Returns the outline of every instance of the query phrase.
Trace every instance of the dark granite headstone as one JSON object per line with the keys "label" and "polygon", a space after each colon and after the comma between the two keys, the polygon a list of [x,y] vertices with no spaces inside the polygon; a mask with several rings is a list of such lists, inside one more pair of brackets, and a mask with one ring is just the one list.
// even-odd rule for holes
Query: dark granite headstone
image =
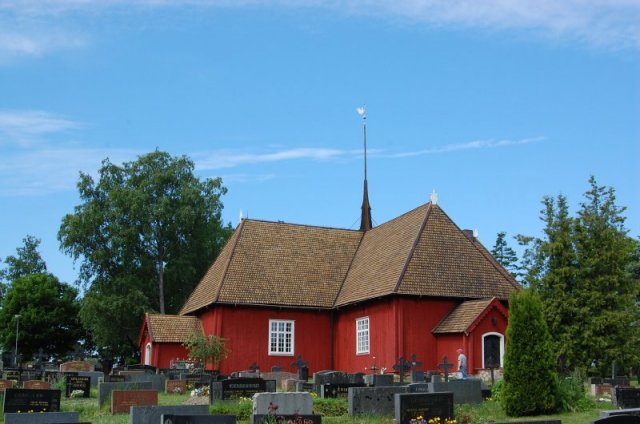
{"label": "dark granite headstone", "polygon": [[275,380],[265,380],[261,378],[232,378],[224,380],[212,382],[210,388],[210,403],[216,400],[224,400],[242,397],[250,398],[256,393],[271,391],[276,391],[276,385]]}
{"label": "dark granite headstone", "polygon": [[601,377],[590,377],[589,380],[589,384],[603,384],[603,378]]}
{"label": "dark granite headstone", "polygon": [[4,423],[7,424],[79,424],[79,412],[47,412],[45,413],[8,413],[4,415]]}
{"label": "dark granite headstone", "polygon": [[364,387],[364,384],[354,384],[344,383],[342,384],[324,384],[320,386],[320,397],[324,399],[329,398],[348,398],[348,389],[352,387]]}
{"label": "dark granite headstone", "polygon": [[206,416],[209,415],[209,409],[208,405],[164,405],[162,406],[131,406],[130,411],[130,424],[137,424],[160,423],[162,415]]}
{"label": "dark granite headstone", "polygon": [[640,408],[640,388],[625,387],[621,386],[617,386],[612,389],[612,403],[614,407],[625,409],[626,408]]}
{"label": "dark granite headstone", "polygon": [[232,415],[186,415],[162,414],[160,422],[162,424],[236,424],[236,416]]}
{"label": "dark granite headstone", "polygon": [[61,390],[42,390],[20,389],[5,389],[4,402],[4,413],[12,413],[32,411],[35,412],[59,412],[60,406]]}
{"label": "dark granite headstone", "polygon": [[437,393],[395,394],[395,424],[410,424],[411,420],[421,416],[426,421],[432,418],[440,417],[440,423],[444,423],[447,418],[450,419],[454,418],[453,393],[447,392],[441,392]]}
{"label": "dark granite headstone", "polygon": [[74,397],[90,398],[91,382],[91,377],[71,376],[65,376],[65,382],[66,386],[65,393],[65,397],[69,398],[74,390],[81,390],[83,391],[82,395]]}
{"label": "dark granite headstone", "polygon": [[623,414],[613,415],[595,420],[590,423],[594,424],[640,424],[640,416]]}
{"label": "dark granite headstone", "polygon": [[363,415],[380,415],[393,416],[395,408],[395,400],[394,395],[398,393],[406,393],[406,386],[401,386],[376,387],[364,387],[350,388],[348,396],[348,410],[350,416]]}
{"label": "dark granite headstone", "polygon": [[407,385],[407,393],[428,393],[429,391],[429,384],[427,383],[412,383]]}

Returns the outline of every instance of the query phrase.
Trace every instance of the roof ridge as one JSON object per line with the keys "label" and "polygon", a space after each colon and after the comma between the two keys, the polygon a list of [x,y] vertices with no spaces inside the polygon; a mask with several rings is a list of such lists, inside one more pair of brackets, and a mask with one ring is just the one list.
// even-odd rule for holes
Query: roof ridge
{"label": "roof ridge", "polygon": [[[403,279],[419,242],[421,236],[424,231],[427,222],[431,214],[432,208],[434,206],[431,202],[427,202],[427,208],[424,218],[413,242],[411,249],[408,254],[405,263],[394,288],[392,293],[397,293]],[[422,205],[418,207],[422,207]]]}
{"label": "roof ridge", "polygon": [[298,227],[316,228],[321,229],[341,231],[348,232],[361,232],[361,230],[356,230],[352,229],[335,227],[331,226],[314,225],[308,224],[301,224],[282,221],[276,221],[257,219],[252,219],[246,218],[242,221],[249,221],[259,223],[269,224],[284,225]]}
{"label": "roof ridge", "polygon": [[210,305],[213,303],[218,302],[220,297],[221,292],[224,285],[228,270],[234,256],[236,248],[240,239],[245,226],[245,220],[242,220],[236,229],[237,235],[235,239],[228,258],[224,266],[224,271],[223,271],[219,287],[213,301],[208,304]]}
{"label": "roof ridge", "polygon": [[356,248],[351,256],[351,261],[350,259],[349,265],[345,273],[339,288],[333,301],[331,307],[332,309],[336,308],[336,304],[339,297],[344,287],[346,281],[352,268],[352,266],[356,258],[365,236],[366,232],[362,231],[358,231],[362,233],[360,239]]}

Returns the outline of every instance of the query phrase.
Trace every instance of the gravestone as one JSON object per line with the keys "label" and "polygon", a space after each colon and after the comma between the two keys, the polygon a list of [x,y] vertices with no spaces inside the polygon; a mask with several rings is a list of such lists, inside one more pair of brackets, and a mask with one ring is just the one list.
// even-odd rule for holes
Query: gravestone
{"label": "gravestone", "polygon": [[365,384],[359,384],[343,383],[341,384],[326,384],[320,385],[320,389],[319,394],[322,399],[335,398],[347,398],[349,388],[358,387],[365,387]]}
{"label": "gravestone", "polygon": [[302,359],[302,355],[298,355],[296,361],[292,362],[290,365],[298,370],[298,379],[303,381],[307,381],[308,379],[308,363]]}
{"label": "gravestone", "polygon": [[170,394],[182,394],[186,393],[187,388],[187,384],[186,380],[165,380],[165,393]]}
{"label": "gravestone", "polygon": [[49,382],[40,380],[28,380],[23,382],[22,387],[24,389],[46,390],[50,389],[50,385]]}
{"label": "gravestone", "polygon": [[450,419],[454,418],[453,393],[446,392],[435,393],[395,394],[395,424],[410,424],[412,420],[420,416],[427,422],[433,418],[439,417],[441,423],[444,423],[447,418]]}
{"label": "gravestone", "polygon": [[163,414],[160,421],[161,424],[236,424],[236,416],[232,415],[185,415]]}
{"label": "gravestone", "polygon": [[74,397],[90,398],[91,382],[91,378],[82,376],[65,376],[65,397],[67,398],[71,397],[72,393],[75,391],[82,391],[82,395],[74,395]]}
{"label": "gravestone", "polygon": [[596,419],[590,423],[594,424],[640,424],[640,416],[620,414],[621,415],[612,415],[608,417]]}
{"label": "gravestone", "polygon": [[[562,424],[562,420],[536,420],[530,421],[528,420],[524,422],[527,424]],[[514,422],[508,421],[510,422],[504,422],[494,423],[497,424],[522,424],[522,422]]]}
{"label": "gravestone", "polygon": [[388,387],[364,387],[350,388],[348,392],[348,410],[350,416],[365,415],[380,415],[393,416],[395,407],[395,394],[406,393],[406,386],[390,386]]}
{"label": "gravestone", "polygon": [[426,383],[413,383],[407,385],[407,393],[426,393],[430,392],[430,384]]}
{"label": "gravestone", "polygon": [[297,392],[299,393],[258,393],[253,396],[253,402],[252,413],[255,415],[292,415],[296,414],[305,415],[309,415],[313,413],[313,402],[310,393]]}
{"label": "gravestone", "polygon": [[79,424],[79,412],[48,412],[44,413],[8,413],[4,415],[4,424]]}
{"label": "gravestone", "polygon": [[274,416],[272,415],[253,415],[252,417],[251,424],[318,424],[322,424],[322,419],[321,415],[286,414],[279,414]]}
{"label": "gravestone", "polygon": [[107,375],[105,378],[105,382],[124,382],[127,380],[126,376],[122,375]]}
{"label": "gravestone", "polygon": [[443,358],[443,362],[442,363],[437,365],[439,369],[440,368],[444,369],[444,374],[445,382],[449,382],[449,369],[453,367],[454,365],[450,363],[448,363],[446,354]]}
{"label": "gravestone", "polygon": [[393,365],[392,368],[398,372],[400,377],[400,383],[403,384],[404,382],[404,376],[407,370],[411,369],[411,365],[408,361],[407,362],[403,356],[400,356],[398,363]]}
{"label": "gravestone", "polygon": [[209,415],[208,405],[183,405],[149,406],[142,406],[136,405],[130,407],[130,424],[156,424],[161,422],[161,416],[166,415],[203,416]]}
{"label": "gravestone", "polygon": [[368,386],[380,387],[381,386],[392,386],[394,381],[393,374],[370,374],[364,376],[364,383]]}
{"label": "gravestone", "polygon": [[0,390],[3,390],[9,388],[13,388],[15,384],[15,382],[14,380],[10,380],[0,379]]}
{"label": "gravestone", "polygon": [[111,396],[111,410],[112,414],[129,413],[132,406],[153,406],[158,404],[158,390],[113,390]]}
{"label": "gravestone", "polygon": [[98,401],[100,408],[111,394],[113,390],[151,390],[151,382],[138,382],[134,383],[130,382],[108,382],[104,383],[99,383],[98,388]]}
{"label": "gravestone", "polygon": [[130,374],[127,381],[132,382],[152,382],[152,390],[165,391],[165,385],[166,377],[161,374]]}
{"label": "gravestone", "polygon": [[478,379],[450,380],[449,382],[441,382],[433,378],[430,386],[433,392],[449,392],[453,393],[453,400],[456,405],[465,404],[477,404],[482,403],[482,381]]}
{"label": "gravestone", "polygon": [[423,371],[418,369],[422,367],[423,363],[417,360],[416,354],[412,354],[411,359],[410,365],[411,369],[411,381],[414,383],[421,382],[425,382],[425,376]]}
{"label": "gravestone", "polygon": [[619,408],[623,409],[630,408],[640,408],[640,388],[625,387],[621,386],[617,386],[612,389],[612,402],[613,406]]}
{"label": "gravestone", "polygon": [[37,412],[59,412],[61,392],[60,390],[42,390],[20,389],[5,389],[4,402],[4,413],[14,413],[30,411]]}
{"label": "gravestone", "polygon": [[100,381],[104,381],[104,376],[106,375],[102,372],[98,371],[79,371],[75,373],[78,376],[85,377],[89,377],[90,379],[90,385],[93,387],[97,387],[97,386]]}
{"label": "gravestone", "polygon": [[235,378],[212,382],[210,386],[210,404],[217,400],[224,400],[233,399],[241,397],[252,397],[254,394],[264,392],[276,392],[276,384],[275,380],[266,380],[259,378]]}
{"label": "gravestone", "polygon": [[314,386],[319,386],[323,384],[345,384],[349,383],[349,378],[347,373],[339,371],[320,371],[313,374],[313,380]]}
{"label": "gravestone", "polygon": [[60,372],[73,371],[94,371],[94,365],[88,362],[84,361],[71,361],[60,364],[59,368]]}

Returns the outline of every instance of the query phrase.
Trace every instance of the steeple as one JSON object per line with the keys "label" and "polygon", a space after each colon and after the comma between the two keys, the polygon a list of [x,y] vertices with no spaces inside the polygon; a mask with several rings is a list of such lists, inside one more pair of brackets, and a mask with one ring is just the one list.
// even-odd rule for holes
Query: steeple
{"label": "steeple", "polygon": [[367,169],[367,156],[366,133],[366,111],[364,107],[358,107],[356,110],[358,114],[362,117],[363,121],[364,156],[364,181],[363,200],[361,210],[361,222],[360,231],[369,231],[372,227],[371,209],[368,196]]}

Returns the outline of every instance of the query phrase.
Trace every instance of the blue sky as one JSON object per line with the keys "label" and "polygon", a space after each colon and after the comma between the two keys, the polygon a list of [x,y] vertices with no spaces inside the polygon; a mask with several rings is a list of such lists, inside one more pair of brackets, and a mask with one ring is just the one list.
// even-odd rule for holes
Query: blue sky
{"label": "blue sky", "polygon": [[374,223],[381,224],[428,201],[435,188],[441,206],[461,228],[477,229],[485,246],[492,247],[497,233],[540,235],[539,204],[544,195],[566,194],[575,211],[591,175],[617,190],[618,204],[627,207],[627,227],[633,237],[640,235],[640,193],[640,2],[636,0],[596,1],[505,0],[471,1],[382,0],[310,1],[2,0],[0,10],[0,258],[12,254],[28,233],[42,239],[41,252],[51,272],[69,283],[76,279],[78,266],[59,251],[56,236],[62,217],[80,203],[75,186],[80,171],[94,174],[106,156],[118,164],[157,148],[193,158],[200,178],[221,176],[229,192],[224,198],[224,221],[237,225],[240,208],[252,218],[345,228],[358,228],[362,192],[362,126],[355,108],[366,103],[368,117],[369,189]]}

